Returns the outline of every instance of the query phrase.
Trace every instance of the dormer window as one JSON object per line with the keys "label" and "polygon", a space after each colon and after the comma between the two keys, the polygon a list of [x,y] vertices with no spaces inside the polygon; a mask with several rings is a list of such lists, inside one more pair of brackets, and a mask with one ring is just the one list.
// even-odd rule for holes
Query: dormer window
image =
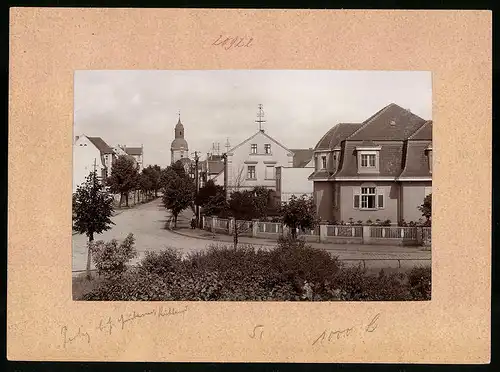
{"label": "dormer window", "polygon": [[356,148],[358,163],[358,173],[379,173],[380,153],[381,147],[358,147]]}
{"label": "dormer window", "polygon": [[361,157],[361,167],[367,167],[374,168],[375,166],[376,159],[376,155],[374,154],[362,154]]}
{"label": "dormer window", "polygon": [[321,162],[322,160],[321,166],[322,164],[322,169],[326,169],[327,167],[327,159],[326,155],[322,155],[324,156],[321,156]]}

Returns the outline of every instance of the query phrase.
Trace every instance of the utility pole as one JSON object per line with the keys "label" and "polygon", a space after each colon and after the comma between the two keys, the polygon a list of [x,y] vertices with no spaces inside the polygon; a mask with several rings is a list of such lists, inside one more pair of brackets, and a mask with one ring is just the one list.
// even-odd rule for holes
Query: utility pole
{"label": "utility pole", "polygon": [[222,156],[224,163],[224,187],[225,197],[227,201],[228,199],[228,174],[227,157],[227,153],[222,154]]}
{"label": "utility pole", "polygon": [[[197,151],[194,152],[195,168],[195,186],[196,184],[195,193],[195,201],[197,197],[199,192],[199,171],[198,167],[199,161],[199,156]],[[195,205],[195,209],[196,219],[197,226],[199,227],[200,221],[200,212],[199,207],[196,203]]]}

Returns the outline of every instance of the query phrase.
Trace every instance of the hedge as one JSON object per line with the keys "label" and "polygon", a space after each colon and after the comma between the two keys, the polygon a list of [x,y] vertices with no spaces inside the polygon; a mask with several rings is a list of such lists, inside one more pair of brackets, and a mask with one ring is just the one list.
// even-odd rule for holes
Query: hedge
{"label": "hedge", "polygon": [[406,273],[395,273],[386,275],[382,270],[378,276],[370,275],[360,267],[344,267],[341,262],[324,250],[310,247],[303,242],[281,239],[274,249],[257,249],[251,246],[245,246],[234,249],[232,245],[214,245],[203,251],[189,254],[185,258],[177,251],[170,249],[157,253],[148,253],[138,265],[117,276],[107,278],[89,292],[81,296],[81,300],[107,301],[120,300],[171,301],[175,300],[194,301],[312,301],[377,301],[430,300],[431,290],[431,268],[416,268]]}

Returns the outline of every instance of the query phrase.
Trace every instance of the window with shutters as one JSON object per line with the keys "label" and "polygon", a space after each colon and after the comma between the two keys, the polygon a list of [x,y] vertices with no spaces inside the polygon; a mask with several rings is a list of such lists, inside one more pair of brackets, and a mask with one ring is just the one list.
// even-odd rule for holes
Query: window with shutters
{"label": "window with shutters", "polygon": [[355,209],[366,210],[385,209],[385,195],[383,187],[371,187],[358,187],[354,188],[353,205]]}
{"label": "window with shutters", "polygon": [[375,207],[376,188],[374,187],[362,187],[361,190],[361,209],[374,209]]}

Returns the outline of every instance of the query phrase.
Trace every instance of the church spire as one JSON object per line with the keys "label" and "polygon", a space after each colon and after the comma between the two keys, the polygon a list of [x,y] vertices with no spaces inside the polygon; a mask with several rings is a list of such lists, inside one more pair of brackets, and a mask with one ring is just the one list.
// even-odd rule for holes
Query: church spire
{"label": "church spire", "polygon": [[184,138],[184,128],[180,118],[180,111],[179,109],[178,116],[178,121],[175,127],[175,138]]}

